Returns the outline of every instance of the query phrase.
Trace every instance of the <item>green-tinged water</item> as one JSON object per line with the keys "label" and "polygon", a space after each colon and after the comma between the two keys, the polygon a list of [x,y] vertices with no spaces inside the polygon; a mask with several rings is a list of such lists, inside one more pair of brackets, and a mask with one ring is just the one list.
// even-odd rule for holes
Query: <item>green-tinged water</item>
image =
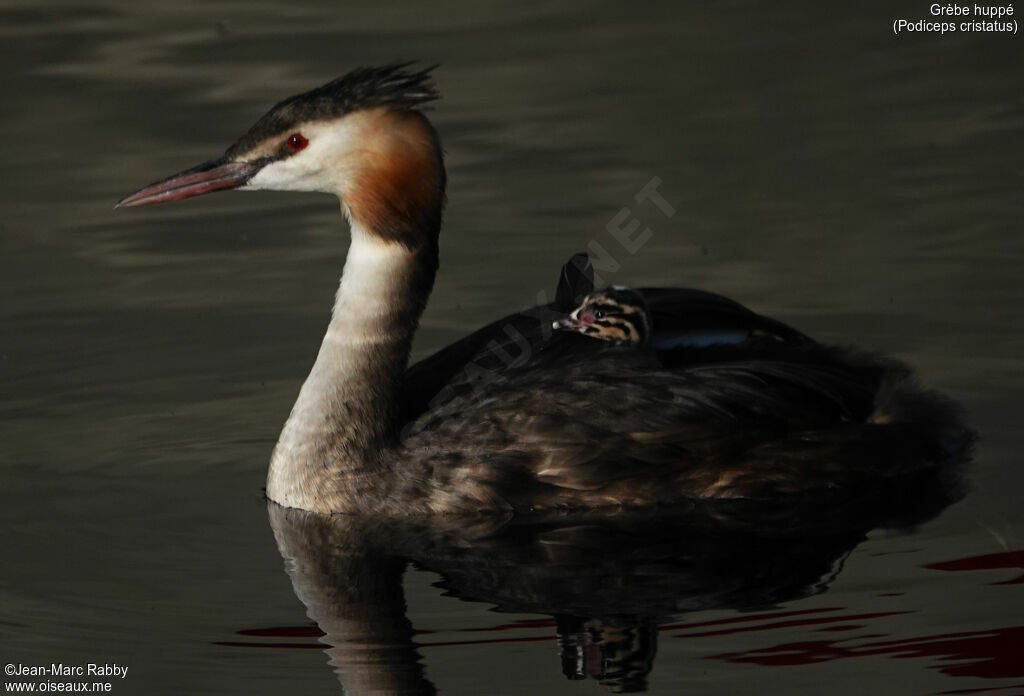
{"label": "green-tinged water", "polygon": [[[929,18],[929,3],[540,3],[200,2],[6,1],[0,4],[3,61],[0,291],[0,663],[25,666],[119,664],[128,674],[110,679],[112,694],[339,693],[338,654],[327,654],[284,566],[261,493],[269,452],[314,356],[345,255],[347,235],[335,201],[322,195],[225,193],[166,206],[114,211],[115,201],[141,186],[220,153],[274,102],[362,65],[412,58],[434,64],[443,100],[429,113],[444,141],[450,177],[441,270],[414,349],[419,358],[498,316],[550,297],[559,267],[576,250],[606,255],[605,283],[694,286],[722,293],[826,341],[891,353],[917,367],[924,381],[962,403],[979,434],[970,495],[921,527],[801,553],[779,551],[784,563],[807,570],[796,586],[757,606],[686,591],[686,582],[729,585],[729,573],[677,572],[645,634],[658,637],[645,688],[654,694],[855,694],[1020,693],[1023,585],[1011,583],[1024,568],[1022,436],[1024,204],[1024,43],[1014,34],[892,34],[894,18]],[[563,677],[555,613],[622,620],[624,598],[574,605],[591,569],[532,560],[488,570],[487,581],[456,568],[455,542],[432,539],[403,580],[409,621],[427,681],[442,694],[568,694],[600,692],[591,645],[584,680]],[[609,229],[634,218],[652,231],[640,249],[626,250]],[[636,197],[656,177],[668,208]],[[517,547],[473,547],[465,557],[520,553]],[[625,576],[617,560],[602,567],[609,585]],[[59,678],[11,675],[3,683],[41,683]],[[613,555],[603,536],[591,553]]]}

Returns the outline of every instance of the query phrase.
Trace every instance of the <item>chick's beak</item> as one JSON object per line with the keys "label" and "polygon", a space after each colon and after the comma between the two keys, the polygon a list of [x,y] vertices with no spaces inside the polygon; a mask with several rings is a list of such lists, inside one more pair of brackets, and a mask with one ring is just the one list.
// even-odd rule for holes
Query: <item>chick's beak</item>
{"label": "chick's beak", "polygon": [[586,325],[585,324],[569,315],[553,322],[552,323],[552,328],[556,330],[571,331],[577,331]]}

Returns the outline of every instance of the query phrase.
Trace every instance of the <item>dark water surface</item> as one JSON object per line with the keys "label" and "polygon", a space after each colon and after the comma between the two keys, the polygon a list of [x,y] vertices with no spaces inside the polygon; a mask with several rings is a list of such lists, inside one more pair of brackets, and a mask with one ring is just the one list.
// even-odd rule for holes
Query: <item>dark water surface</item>
{"label": "dark water surface", "polygon": [[[577,3],[572,8],[545,4],[326,2],[5,2],[0,5],[4,89],[0,245],[0,661],[17,665],[118,663],[128,676],[112,679],[112,693],[339,693],[338,676],[369,668],[352,693],[383,689],[450,694],[561,694],[598,692],[601,671],[610,688],[646,688],[651,693],[1024,694],[1024,624],[1023,399],[1024,107],[1022,38],[1011,35],[892,35],[895,17],[926,18],[929,3]],[[113,211],[116,199],[142,185],[219,153],[273,102],[360,65],[399,58],[434,61],[444,99],[432,113],[447,149],[450,186],[440,275],[415,348],[422,357],[484,322],[537,301],[571,252],[598,245],[621,265],[605,282],[699,286],[725,294],[823,339],[889,352],[917,366],[925,382],[963,402],[980,434],[970,496],[904,534],[881,530],[757,546],[703,536],[693,519],[678,528],[693,557],[665,564],[655,543],[652,596],[635,589],[637,566],[621,560],[618,538],[557,529],[491,546],[407,530],[303,529],[301,520],[278,519],[272,531],[261,492],[269,453],[317,347],[348,242],[334,201],[324,196],[231,193],[146,209]],[[394,562],[378,555],[361,564],[368,538],[387,548],[397,538],[419,565],[403,577],[410,627],[403,622]],[[653,231],[642,250],[627,254],[605,227],[625,207]],[[674,215],[633,199],[656,176]],[[327,657],[296,590],[327,633],[348,631]],[[318,561],[310,537],[342,551]],[[278,543],[300,568],[286,576]]]}

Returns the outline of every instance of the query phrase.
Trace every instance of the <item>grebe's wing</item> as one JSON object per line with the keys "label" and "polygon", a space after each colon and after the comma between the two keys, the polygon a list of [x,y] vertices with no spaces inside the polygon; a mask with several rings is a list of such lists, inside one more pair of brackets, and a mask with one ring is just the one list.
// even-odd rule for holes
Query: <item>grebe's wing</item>
{"label": "grebe's wing", "polygon": [[651,370],[641,361],[606,353],[603,358],[568,363],[558,370],[523,370],[477,392],[469,392],[423,415],[408,431],[407,447],[417,453],[439,507],[452,510],[494,508],[521,511],[611,505],[675,504],[686,498],[746,498],[825,497],[834,491],[876,491],[892,482],[959,465],[973,438],[953,404],[920,388],[900,371],[889,372],[880,389],[863,384],[854,373],[823,365],[754,360],[663,371]]}
{"label": "grebe's wing", "polygon": [[652,345],[659,350],[667,350],[680,347],[698,347],[741,343],[750,338],[769,338],[782,345],[802,345],[814,342],[802,333],[780,321],[756,313],[729,298],[702,290],[687,288],[644,288],[640,289],[646,303],[653,328]]}

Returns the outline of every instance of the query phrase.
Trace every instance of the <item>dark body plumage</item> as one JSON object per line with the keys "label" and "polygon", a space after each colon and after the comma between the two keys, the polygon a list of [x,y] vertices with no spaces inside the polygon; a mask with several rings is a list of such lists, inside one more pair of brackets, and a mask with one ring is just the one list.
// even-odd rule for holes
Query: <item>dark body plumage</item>
{"label": "dark body plumage", "polygon": [[496,508],[517,511],[615,506],[671,505],[683,497],[815,500],[846,497],[923,475],[943,476],[959,469],[974,437],[962,423],[955,403],[918,387],[909,368],[899,362],[866,353],[821,345],[782,323],[758,315],[725,298],[707,292],[677,288],[628,290],[643,297],[652,318],[652,336],[643,347],[621,345],[549,329],[548,317],[569,310],[555,303],[501,319],[409,369],[407,376],[409,413],[402,440],[420,468],[408,468],[400,478],[408,491],[400,498],[435,498],[454,509]]}

